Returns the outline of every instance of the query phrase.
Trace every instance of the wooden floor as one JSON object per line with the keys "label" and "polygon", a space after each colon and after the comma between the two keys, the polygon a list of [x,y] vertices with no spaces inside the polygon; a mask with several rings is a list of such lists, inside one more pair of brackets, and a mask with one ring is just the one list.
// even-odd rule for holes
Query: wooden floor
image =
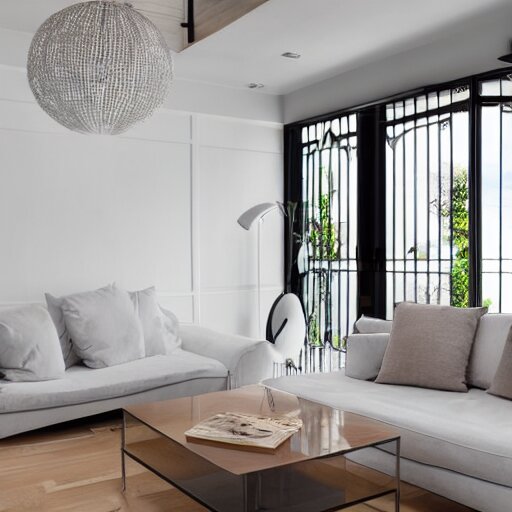
{"label": "wooden floor", "polygon": [[[23,435],[0,441],[0,512],[16,512],[20,511],[43,512],[75,511],[94,512],[140,511],[147,512],[202,512],[206,510],[135,463],[127,462],[128,488],[124,495],[120,489],[120,421],[113,417],[80,424],[62,426]],[[469,509],[407,484],[402,484],[401,512],[474,512]],[[383,498],[348,509],[355,512],[394,512],[393,499]]]}

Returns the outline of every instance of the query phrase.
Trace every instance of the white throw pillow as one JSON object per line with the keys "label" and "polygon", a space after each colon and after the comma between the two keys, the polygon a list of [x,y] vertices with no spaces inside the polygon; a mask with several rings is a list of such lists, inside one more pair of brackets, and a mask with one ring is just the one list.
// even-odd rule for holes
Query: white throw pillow
{"label": "white throw pillow", "polygon": [[114,285],[109,285],[94,291],[85,292],[67,296],[61,298],[61,306],[67,328],[73,343],[74,350],[87,366],[94,368],[102,368],[115,365],[145,357],[144,337],[141,323],[135,312],[135,309],[128,293]]}
{"label": "white throw pillow", "polygon": [[129,293],[129,294],[142,325],[144,336],[146,356],[161,355],[165,355],[170,353],[181,345],[179,337],[179,324],[176,317],[165,316],[158,304],[155,287],[151,287],[146,289]]}
{"label": "white throw pillow", "polygon": [[61,348],[66,368],[68,368],[80,362],[80,359],[74,350],[70,336],[65,323],[61,307],[62,299],[55,297],[47,293],[45,295],[48,311],[57,330]]}
{"label": "white throw pillow", "polygon": [[63,378],[65,373],[65,366],[57,332],[49,313],[43,306],[31,305],[0,311],[0,372],[5,379],[13,381],[39,381]]}

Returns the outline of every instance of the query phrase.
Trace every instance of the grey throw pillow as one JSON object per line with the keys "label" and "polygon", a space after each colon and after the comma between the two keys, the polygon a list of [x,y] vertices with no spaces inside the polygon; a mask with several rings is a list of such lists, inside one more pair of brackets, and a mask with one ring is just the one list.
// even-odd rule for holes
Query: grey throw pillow
{"label": "grey throw pillow", "polygon": [[373,333],[371,334],[355,334],[347,336],[345,371],[345,375],[352,378],[363,380],[372,380],[376,378],[381,367],[383,358],[389,341],[389,333]]}
{"label": "grey throw pillow", "polygon": [[512,328],[511,328],[508,335],[498,368],[495,375],[490,388],[489,388],[488,393],[512,400]]}
{"label": "grey throw pillow", "polygon": [[169,354],[181,345],[179,337],[179,324],[176,317],[172,318],[165,315],[160,308],[158,304],[155,287],[151,287],[146,289],[129,293],[131,299],[142,325],[144,335],[145,349],[145,355],[148,356]]}
{"label": "grey throw pillow", "polygon": [[490,388],[492,382],[497,370],[506,342],[509,332],[512,326],[512,314],[497,313],[499,314],[487,314],[482,317],[477,331],[468,366],[468,383],[469,387],[478,387],[486,390]]}
{"label": "grey throw pillow", "polygon": [[48,312],[44,307],[36,305],[0,310],[0,372],[5,379],[13,381],[39,381],[63,378],[65,373],[65,366],[56,329]]}
{"label": "grey throw pillow", "polygon": [[115,365],[145,357],[145,350],[142,326],[128,292],[118,288],[114,284],[94,291],[80,293],[67,296],[61,298],[61,306],[65,322],[73,343],[73,348],[86,365],[92,368],[101,368]]}
{"label": "grey throw pillow", "polygon": [[390,338],[376,382],[381,383],[409,385],[442,390],[466,392],[466,371],[471,350],[480,318],[488,310],[484,308],[456,308],[448,306],[427,305],[403,302],[396,307]]}
{"label": "grey throw pillow", "polygon": [[354,334],[369,334],[386,333],[390,333],[392,328],[392,320],[385,320],[378,318],[367,316],[363,314],[354,324]]}
{"label": "grey throw pillow", "polygon": [[45,295],[48,311],[52,319],[57,331],[66,368],[68,368],[80,362],[80,359],[74,350],[71,339],[64,320],[64,316],[62,312],[61,305],[62,299],[47,293]]}

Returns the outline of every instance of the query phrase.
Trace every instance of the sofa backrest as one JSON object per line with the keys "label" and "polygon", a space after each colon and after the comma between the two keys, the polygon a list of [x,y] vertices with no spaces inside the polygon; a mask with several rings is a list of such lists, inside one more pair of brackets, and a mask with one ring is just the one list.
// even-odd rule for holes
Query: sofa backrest
{"label": "sofa backrest", "polygon": [[510,329],[512,325],[512,314],[486,314],[481,318],[469,362],[467,380],[469,386],[485,389],[489,388],[493,379],[502,355],[505,343]]}

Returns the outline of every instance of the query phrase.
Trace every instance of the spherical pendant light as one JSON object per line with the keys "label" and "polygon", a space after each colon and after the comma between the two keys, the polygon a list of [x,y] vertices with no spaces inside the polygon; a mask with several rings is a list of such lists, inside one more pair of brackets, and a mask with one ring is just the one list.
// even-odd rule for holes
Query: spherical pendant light
{"label": "spherical pendant light", "polygon": [[34,37],[29,51],[27,68],[29,83],[37,101],[44,111],[62,125],[74,131],[85,133],[120,134],[136,123],[147,118],[163,103],[172,80],[173,72],[171,55],[163,37],[153,23],[129,5],[107,0],[100,0],[76,4],[55,13],[40,27]]}

